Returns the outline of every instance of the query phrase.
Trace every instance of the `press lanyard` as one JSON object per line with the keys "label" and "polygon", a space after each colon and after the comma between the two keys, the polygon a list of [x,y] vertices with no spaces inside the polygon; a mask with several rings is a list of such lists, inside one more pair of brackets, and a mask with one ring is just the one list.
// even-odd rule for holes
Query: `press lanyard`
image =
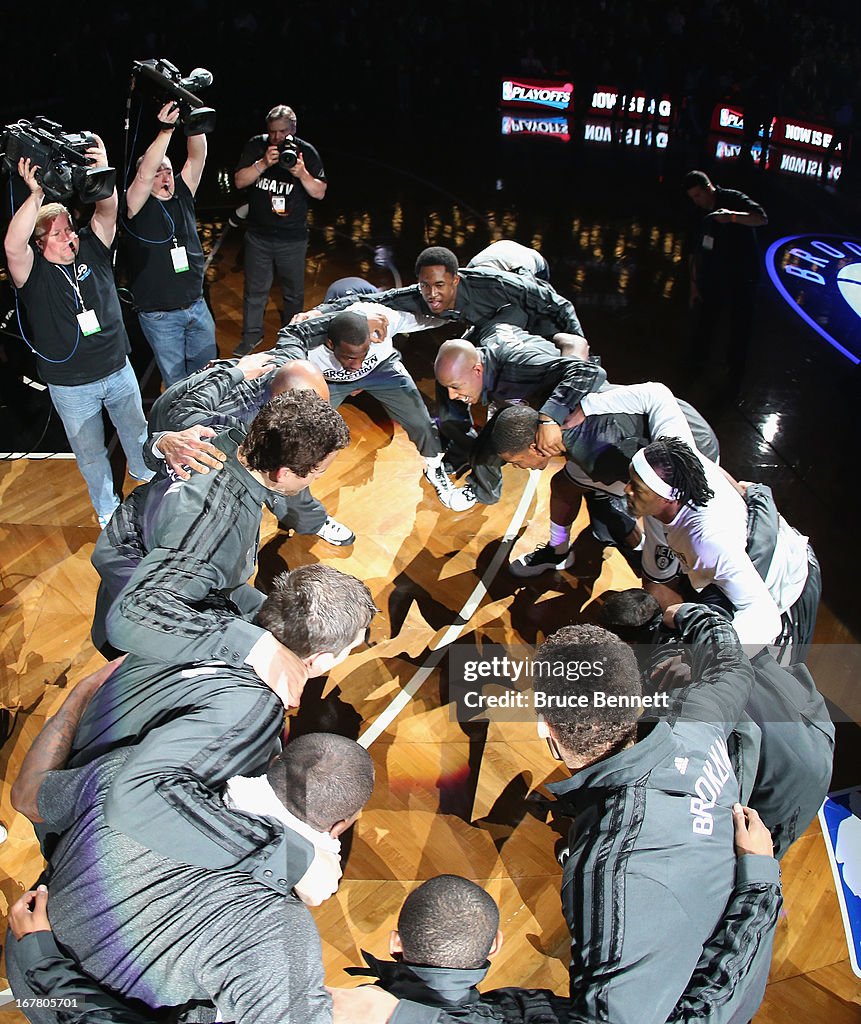
{"label": "press lanyard", "polygon": [[61,273],[72,289],[75,297],[76,318],[81,334],[88,336],[101,332],[101,326],[94,310],[88,310],[84,303],[78,280],[76,263],[73,261],[71,274],[64,265],[53,264]]}
{"label": "press lanyard", "polygon": [[70,286],[76,298],[76,311],[79,307],[84,312],[85,308],[78,280],[76,263],[73,262],[71,275],[65,266],[58,264],[53,264],[58,270]]}
{"label": "press lanyard", "polygon": [[175,231],[175,223],[168,212],[163,203],[159,201],[159,205],[171,231],[173,247],[170,252],[174,273],[181,273],[189,270],[189,265],[186,247],[179,244]]}

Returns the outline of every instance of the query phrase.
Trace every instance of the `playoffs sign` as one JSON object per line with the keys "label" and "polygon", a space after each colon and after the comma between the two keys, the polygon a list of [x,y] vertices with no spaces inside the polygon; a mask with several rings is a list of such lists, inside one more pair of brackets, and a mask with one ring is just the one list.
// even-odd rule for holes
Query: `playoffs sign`
{"label": "playoffs sign", "polygon": [[566,111],[571,108],[573,101],[573,84],[556,81],[508,78],[502,81],[501,100],[505,106],[517,108],[548,109]]}

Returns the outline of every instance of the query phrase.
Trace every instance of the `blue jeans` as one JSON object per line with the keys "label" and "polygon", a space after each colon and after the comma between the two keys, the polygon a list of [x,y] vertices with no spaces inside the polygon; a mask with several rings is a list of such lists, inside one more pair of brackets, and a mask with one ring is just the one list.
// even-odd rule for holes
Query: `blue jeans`
{"label": "blue jeans", "polygon": [[147,424],[143,413],[138,382],[127,359],[123,368],[97,381],[74,386],[48,385],[53,404],[63,423],[68,439],[89,492],[90,499],[98,515],[110,515],[119,503],[113,484],[113,477],[106,447],[102,411],[106,408],[117,431],[126,455],[130,475],[145,481],[154,476],[143,461],[142,448],[147,436]]}
{"label": "blue jeans", "polygon": [[145,312],[140,310],[138,314],[141,329],[152,349],[165,386],[169,386],[202,369],[209,361],[217,356],[214,321],[204,299],[201,297],[187,308],[178,310]]}

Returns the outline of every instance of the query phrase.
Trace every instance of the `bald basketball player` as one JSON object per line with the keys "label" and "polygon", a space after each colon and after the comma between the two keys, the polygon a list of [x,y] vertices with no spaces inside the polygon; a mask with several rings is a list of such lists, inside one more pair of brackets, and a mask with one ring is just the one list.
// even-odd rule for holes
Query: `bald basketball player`
{"label": "bald basketball player", "polygon": [[328,386],[320,373],[308,361],[300,360],[284,366],[271,351],[234,360],[216,361],[208,367],[165,390],[154,404],[149,417],[149,434],[144,452],[148,465],[157,471],[165,467],[181,479],[189,479],[190,470],[204,473],[221,465],[225,455],[205,439],[215,435],[217,428],[246,425],[267,400],[290,389],[313,390],[326,401],[330,400]]}
{"label": "bald basketball player", "polygon": [[435,363],[435,377],[452,402],[453,412],[440,408],[440,431],[450,442],[446,458],[454,464],[469,463],[472,468],[469,480],[478,501],[491,504],[499,500],[502,485],[501,460],[492,447],[489,426],[476,432],[469,416],[458,415],[457,405],[463,402],[469,409],[478,404],[487,404],[489,422],[498,409],[511,404],[530,405],[538,409],[540,422],[536,439],[538,448],[549,456],[564,452],[561,425],[586,394],[596,390],[606,382],[606,373],[595,363],[562,354],[556,344],[511,325],[499,324],[479,347],[463,339],[455,339],[441,344]]}
{"label": "bald basketball player", "polygon": [[[220,429],[238,428],[244,431],[262,406],[273,397],[294,389],[314,390],[324,401],[329,401],[329,388],[319,371],[307,361],[300,360],[277,367],[271,353],[262,353],[234,361],[221,362],[169,388],[155,403],[149,417],[149,434],[144,456],[153,470],[166,466],[181,479],[188,479],[189,471],[206,472],[221,465],[224,456],[206,438],[211,437]],[[349,528],[330,517],[325,508],[306,488],[297,495],[277,498],[270,507],[283,529],[306,535],[315,535],[335,546],[349,546],[356,538]]]}

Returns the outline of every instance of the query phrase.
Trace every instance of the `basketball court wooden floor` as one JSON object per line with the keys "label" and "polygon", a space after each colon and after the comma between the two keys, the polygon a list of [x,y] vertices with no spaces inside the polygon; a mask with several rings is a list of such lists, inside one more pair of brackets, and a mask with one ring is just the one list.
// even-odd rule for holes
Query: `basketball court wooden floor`
{"label": "basketball court wooden floor", "polygon": [[[264,584],[285,567],[321,560],[367,581],[381,610],[372,627],[372,646],[354,655],[324,682],[310,683],[292,728],[326,729],[361,738],[376,763],[377,788],[349,843],[344,879],[338,894],[316,911],[329,984],[353,985],[341,969],[359,963],[361,949],[387,956],[387,937],[404,898],[416,883],[443,872],[461,873],[484,885],[500,904],[505,942],[484,987],[515,984],[566,991],[568,938],[559,903],[560,871],[553,852],[562,826],[548,819],[540,794],[561,773],[531,723],[456,723],[447,704],[446,646],[458,640],[534,643],[566,622],[581,621],[601,592],[637,583],[622,558],[585,540],[573,570],[520,584],[507,573],[507,558],[545,539],[550,472],[533,476],[507,466],[502,502],[457,515],[442,508],[421,476],[421,460],[403,432],[370,403],[342,407],[354,441],[314,489],[332,514],[354,528],[358,541],[348,550],[279,532],[273,517],[265,513],[259,576]],[[30,741],[73,683],[102,662],[87,637],[97,577],[88,560],[98,531],[73,460],[20,461],[0,464],[0,533],[3,542],[4,650],[1,705],[15,710],[14,729],[0,756],[0,816],[10,834],[0,851],[0,914],[37,877],[41,864],[29,823],[11,809],[8,790]],[[770,985],[758,1022],[797,1020],[848,1024],[861,1018],[861,983],[852,973],[819,825],[815,822],[784,860],[785,915],[779,923]],[[235,281],[219,293],[216,311],[224,355],[232,351],[239,333]],[[823,607],[819,640],[846,639],[841,628]],[[10,1005],[0,1015],[11,1022],[25,1019]]]}

